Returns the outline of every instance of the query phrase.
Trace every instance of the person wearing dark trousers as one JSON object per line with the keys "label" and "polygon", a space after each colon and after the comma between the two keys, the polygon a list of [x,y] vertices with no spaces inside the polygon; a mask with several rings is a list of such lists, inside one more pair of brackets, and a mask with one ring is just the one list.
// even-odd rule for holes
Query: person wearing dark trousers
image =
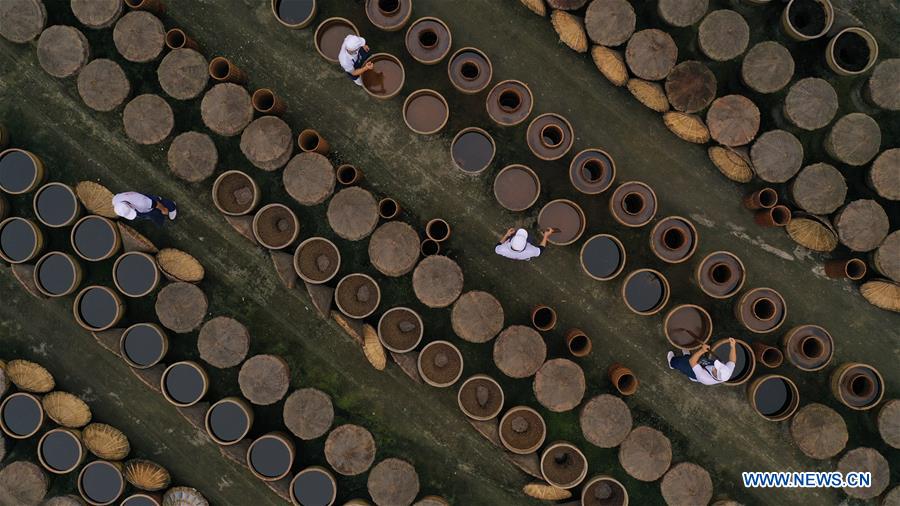
{"label": "person wearing dark trousers", "polygon": [[710,349],[708,345],[704,343],[692,354],[686,351],[678,357],[670,350],[667,355],[668,368],[677,370],[686,376],[692,381],[707,385],[714,385],[727,381],[734,372],[736,359],[736,346],[734,338],[729,338],[730,350],[729,359],[725,364],[716,358],[710,358],[706,356]]}
{"label": "person wearing dark trousers", "polygon": [[121,217],[128,220],[144,219],[152,221],[158,226],[162,226],[165,222],[166,216],[170,220],[174,220],[177,214],[177,207],[174,201],[158,196],[136,192],[125,192],[114,195],[112,203],[116,214]]}
{"label": "person wearing dark trousers", "polygon": [[346,36],[342,44],[338,57],[340,65],[347,74],[357,85],[362,86],[362,75],[366,72],[372,70],[375,66],[370,62],[366,61],[370,54],[370,49],[364,38],[351,34]]}

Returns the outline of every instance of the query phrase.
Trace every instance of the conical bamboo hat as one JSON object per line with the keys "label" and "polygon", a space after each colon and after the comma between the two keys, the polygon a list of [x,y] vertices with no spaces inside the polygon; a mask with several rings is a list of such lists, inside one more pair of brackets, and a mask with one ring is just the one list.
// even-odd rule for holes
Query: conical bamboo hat
{"label": "conical bamboo hat", "polygon": [[201,493],[195,489],[188,487],[173,487],[167,491],[163,497],[163,506],[209,506],[209,503]]}
{"label": "conical bamboo hat", "polygon": [[900,312],[900,284],[884,279],[876,279],[863,283],[860,287],[860,292],[867,301],[879,308],[895,312]]}
{"label": "conical bamboo hat", "polygon": [[112,200],[114,195],[104,186],[98,183],[91,181],[80,181],[75,188],[75,192],[79,199],[88,211],[94,214],[113,219],[118,218],[113,207]]}
{"label": "conical bamboo hat", "polygon": [[678,137],[686,141],[698,144],[706,144],[710,139],[710,134],[708,128],[700,117],[696,115],[674,111],[670,111],[663,115],[663,119],[666,126]]}
{"label": "conical bamboo hat", "polygon": [[794,241],[803,246],[814,251],[823,252],[829,252],[834,250],[838,244],[838,239],[836,234],[830,225],[812,216],[801,215],[791,219],[786,228],[787,233]]}
{"label": "conical bamboo hat", "polygon": [[523,488],[523,492],[528,496],[542,500],[549,501],[554,501],[568,499],[572,496],[571,492],[545,483],[534,482],[525,485]]}
{"label": "conical bamboo hat", "polygon": [[741,183],[746,183],[752,180],[754,173],[751,165],[748,159],[735,150],[727,147],[719,146],[713,146],[708,149],[709,157],[713,163],[724,176],[734,181]]}
{"label": "conical bamboo hat", "polygon": [[152,242],[142,234],[130,226],[120,221],[116,223],[121,237],[124,250],[128,252],[135,251],[151,254],[156,254],[159,250]]}
{"label": "conical bamboo hat", "polygon": [[140,459],[133,459],[126,462],[124,470],[124,477],[130,484],[139,489],[152,492],[162,490],[168,487],[172,481],[169,472],[162,466],[152,461]]}
{"label": "conical bamboo hat", "polygon": [[92,416],[90,408],[82,399],[70,393],[62,391],[55,391],[47,394],[43,397],[42,402],[43,407],[48,417],[61,426],[74,429],[83,427],[91,422]]}
{"label": "conical bamboo hat", "polygon": [[171,248],[166,248],[159,251],[156,257],[159,266],[166,275],[176,281],[180,281],[192,283],[198,283],[204,278],[205,272],[204,267],[191,255],[183,251]]}
{"label": "conical bamboo hat", "polygon": [[46,393],[52,391],[55,385],[55,380],[48,370],[42,366],[34,362],[19,359],[15,359],[6,364],[6,373],[10,381],[20,390],[33,393]]}
{"label": "conical bamboo hat", "polygon": [[364,334],[364,354],[372,366],[378,370],[384,370],[386,366],[386,356],[384,348],[374,328],[370,325],[366,324],[363,328]]}
{"label": "conical bamboo hat", "polygon": [[558,10],[554,10],[551,15],[551,22],[559,37],[562,42],[575,51],[582,53],[588,51],[588,43],[583,21],[581,18],[567,12]]}
{"label": "conical bamboo hat", "polygon": [[657,112],[663,113],[669,110],[670,105],[664,90],[660,84],[636,78],[632,78],[627,80],[627,88],[638,101],[645,106]]}
{"label": "conical bamboo hat", "polygon": [[547,13],[545,4],[543,0],[519,0],[523,5],[534,13],[542,17],[545,17]]}
{"label": "conical bamboo hat", "polygon": [[92,423],[83,429],[83,441],[90,452],[102,459],[116,461],[124,459],[130,451],[130,444],[126,436],[118,429],[109,425],[101,423]]}
{"label": "conical bamboo hat", "polygon": [[592,59],[600,72],[615,86],[623,86],[628,82],[629,78],[627,67],[621,52],[599,45],[595,45],[591,50]]}

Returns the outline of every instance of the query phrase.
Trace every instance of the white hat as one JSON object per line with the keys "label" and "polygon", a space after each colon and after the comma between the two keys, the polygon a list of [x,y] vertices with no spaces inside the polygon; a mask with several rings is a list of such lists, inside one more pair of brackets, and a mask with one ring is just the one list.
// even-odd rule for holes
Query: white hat
{"label": "white hat", "polygon": [[366,42],[364,38],[352,34],[348,34],[344,40],[343,45],[348,52],[354,53],[364,46]]}
{"label": "white hat", "polygon": [[118,202],[114,204],[114,210],[117,215],[124,218],[128,220],[133,220],[137,217],[137,212],[132,206],[125,202]]}
{"label": "white hat", "polygon": [[525,250],[527,243],[528,234],[525,229],[519,228],[511,239],[510,244],[512,250],[520,252]]}
{"label": "white hat", "polygon": [[724,381],[728,381],[731,377],[735,368],[734,363],[730,366],[721,362],[717,360],[714,363],[715,376],[717,380],[724,382]]}

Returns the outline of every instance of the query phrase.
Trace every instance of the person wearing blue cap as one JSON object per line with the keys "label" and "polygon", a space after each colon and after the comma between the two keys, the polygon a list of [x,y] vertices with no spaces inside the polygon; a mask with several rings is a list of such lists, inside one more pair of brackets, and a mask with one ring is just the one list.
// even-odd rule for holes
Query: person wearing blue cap
{"label": "person wearing blue cap", "polygon": [[163,225],[165,217],[174,220],[177,214],[177,207],[174,201],[161,197],[132,191],[120,193],[115,195],[112,200],[114,210],[117,215],[128,220],[143,219],[147,219],[152,221],[159,226]]}

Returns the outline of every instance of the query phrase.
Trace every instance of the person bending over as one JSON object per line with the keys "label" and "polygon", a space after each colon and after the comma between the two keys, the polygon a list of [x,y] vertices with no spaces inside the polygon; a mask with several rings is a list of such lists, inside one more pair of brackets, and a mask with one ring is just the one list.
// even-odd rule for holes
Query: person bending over
{"label": "person bending over", "polygon": [[176,202],[158,196],[150,195],[132,191],[120,193],[115,195],[112,200],[114,210],[117,215],[128,220],[143,219],[149,219],[159,226],[163,225],[165,216],[174,221],[177,213]]}
{"label": "person bending over", "polygon": [[340,64],[343,69],[353,81],[356,85],[363,86],[362,75],[366,72],[372,70],[375,66],[370,62],[365,62],[370,54],[370,50],[364,38],[351,34],[345,37],[340,50],[338,58]]}
{"label": "person bending over", "polygon": [[550,235],[559,230],[551,227],[541,231],[542,237],[537,247],[528,241],[528,232],[522,228],[517,229],[511,228],[504,234],[495,248],[495,253],[510,259],[523,260],[529,260],[540,255],[543,248],[547,245]]}
{"label": "person bending over", "polygon": [[728,361],[724,363],[717,359],[711,359],[705,356],[710,349],[707,344],[703,344],[692,355],[686,350],[682,356],[676,356],[671,350],[667,355],[667,361],[670,369],[675,369],[687,376],[691,381],[698,382],[704,385],[713,385],[725,382],[731,377],[735,369],[736,355],[736,346],[734,338],[729,338],[730,352]]}

